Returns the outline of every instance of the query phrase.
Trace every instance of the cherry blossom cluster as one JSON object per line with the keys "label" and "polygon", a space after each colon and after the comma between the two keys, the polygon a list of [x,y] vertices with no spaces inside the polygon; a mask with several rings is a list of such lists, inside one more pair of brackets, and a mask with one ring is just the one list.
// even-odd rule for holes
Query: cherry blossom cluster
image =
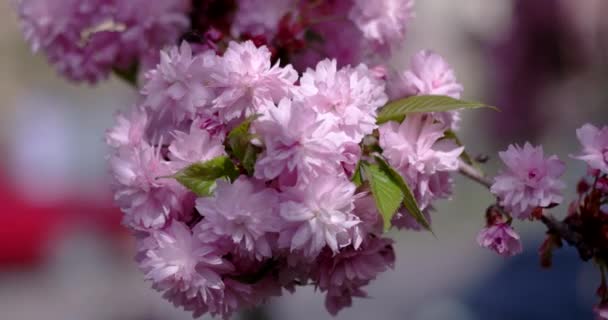
{"label": "cherry blossom cluster", "polygon": [[207,314],[228,318],[236,311],[257,305],[304,285],[312,285],[325,295],[325,306],[332,315],[352,304],[352,297],[367,297],[364,287],[395,264],[393,242],[383,233],[391,228],[429,231],[434,202],[452,196],[452,175],[456,170],[488,187],[498,200],[486,210],[486,224],[477,237],[478,244],[507,257],[522,252],[520,238],[511,225],[514,219],[540,221],[548,227],[547,237],[540,250],[542,265],[550,266],[552,251],[566,243],[576,248],[582,260],[595,260],[602,274],[596,315],[608,320],[608,287],[605,280],[608,255],[608,129],[586,124],[576,132],[584,149],[573,157],[587,163],[589,170],[577,185],[578,197],[570,204],[567,217],[560,222],[548,212],[563,201],[565,164],[555,156],[545,156],[542,146],[512,145],[498,155],[506,167],[491,181],[483,176],[456,136],[460,123],[459,109],[485,106],[460,100],[463,90],[452,69],[440,55],[426,49],[413,55],[407,70],[393,70],[382,64],[403,42],[413,14],[413,0],[149,0],[13,0],[27,42],[69,80],[94,84],[114,73],[138,88],[139,100],[131,109],[116,116],[116,125],[106,133],[115,199],[124,214],[123,224],[133,231],[137,240],[137,263],[148,281],[168,300],[196,316]]}
{"label": "cherry blossom cluster", "polygon": [[160,0],[156,1],[134,0],[127,1],[113,0],[12,0],[20,17],[23,33],[34,51],[42,52],[59,73],[72,81],[94,83],[106,78],[113,71],[132,80],[132,73],[143,74],[158,63],[158,52],[166,46],[179,45],[183,39],[192,42],[199,49],[220,49],[230,41],[252,40],[258,44],[265,44],[273,53],[273,58],[292,63],[301,71],[326,58],[338,59],[340,66],[380,60],[379,54],[386,56],[403,41],[409,22],[413,15],[413,0],[384,0],[380,1],[352,0],[199,0]]}
{"label": "cherry blossom cluster", "polygon": [[163,46],[173,44],[188,28],[190,23],[187,14],[190,9],[190,0],[160,0],[156,1],[136,0],[125,1],[115,0],[15,0],[24,35],[34,51],[41,51],[58,72],[73,81],[94,83],[107,77],[113,69],[128,70],[138,63],[155,65],[159,52]]}
{"label": "cherry blossom cluster", "polygon": [[[256,305],[300,285],[313,284],[326,295],[326,308],[333,314],[352,303],[352,297],[366,297],[362,288],[382,272],[392,267],[395,259],[391,240],[383,236],[383,218],[367,183],[354,183],[354,177],[361,172],[359,164],[382,155],[409,185],[421,210],[428,218],[435,200],[450,197],[452,181],[449,174],[458,169],[458,159],[464,149],[443,136],[457,123],[457,112],[411,114],[401,123],[392,121],[377,126],[377,113],[388,101],[386,78],[396,77],[390,90],[393,96],[448,94],[458,97],[462,90],[451,69],[439,55],[425,50],[416,54],[409,69],[392,75],[380,68],[371,69],[363,64],[339,68],[335,60],[324,59],[300,75],[291,65],[272,64],[272,52],[265,46],[256,47],[253,41],[229,43],[222,54],[209,50],[194,54],[188,42],[161,52],[159,64],[145,75],[140,102],[129,111],[118,115],[116,126],[107,132],[107,143],[113,149],[109,160],[114,178],[115,198],[124,213],[124,224],[135,231],[138,241],[138,262],[147,279],[171,302],[198,315],[206,313],[228,317],[236,310]],[[392,218],[392,224],[400,228],[423,229],[403,206]]]}

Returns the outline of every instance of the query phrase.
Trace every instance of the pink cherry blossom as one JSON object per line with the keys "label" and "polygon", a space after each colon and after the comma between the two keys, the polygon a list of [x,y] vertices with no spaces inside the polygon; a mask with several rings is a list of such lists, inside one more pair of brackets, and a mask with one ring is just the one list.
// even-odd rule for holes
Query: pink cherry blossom
{"label": "pink cherry blossom", "polygon": [[297,6],[297,0],[238,0],[238,10],[237,10],[232,29],[232,33],[236,36],[244,34],[257,35],[263,35],[270,38],[276,34],[279,22],[284,15]]}
{"label": "pink cherry blossom", "polygon": [[293,87],[294,82],[298,79],[298,73],[289,65],[281,67],[277,64],[271,65],[271,54],[267,47],[256,48],[253,42],[248,41],[243,43],[231,42],[223,56],[220,58],[217,70],[212,75],[214,83],[221,91],[218,97],[214,100],[213,105],[214,110],[219,112],[220,116],[227,121],[248,116],[262,112],[264,106],[268,106],[267,101],[278,102],[283,98],[287,97]]}
{"label": "pink cherry blossom", "polygon": [[353,68],[349,66],[338,70],[336,60],[326,59],[318,63],[315,70],[309,69],[301,76],[299,91],[310,100],[309,104],[319,112],[334,116],[339,128],[355,143],[359,143],[365,134],[370,134],[376,127],[376,111],[386,103],[388,99],[386,95],[384,82],[376,77],[364,64]]}
{"label": "pink cherry blossom", "polygon": [[393,122],[386,123],[379,128],[380,136],[379,144],[383,149],[383,154],[391,165],[400,172],[408,184],[412,188],[421,209],[429,207],[432,201],[439,198],[447,198],[451,192],[451,179],[449,173],[458,169],[458,159],[465,148],[458,147],[453,140],[443,139],[445,126],[438,122],[434,122],[434,118],[429,115],[410,115],[400,124]]}
{"label": "pink cherry blossom", "polygon": [[73,81],[83,81],[95,83],[108,77],[113,68],[127,70],[135,64],[137,59],[156,54],[164,46],[174,42],[189,24],[186,14],[190,7],[189,0],[162,0],[151,3],[144,0],[121,1],[111,0],[51,0],[47,1],[21,0],[16,3],[24,35],[34,51],[40,51],[45,54],[49,62],[63,75]]}
{"label": "pink cherry blossom", "polygon": [[183,42],[180,47],[173,47],[167,51],[161,51],[160,56],[160,61],[156,68],[147,72],[145,76],[146,80],[141,91],[145,98],[142,104],[155,110],[166,110],[172,114],[175,120],[180,121],[187,117],[193,117],[199,109],[210,103],[216,97],[213,89],[209,87],[210,81],[208,76],[212,69],[218,62],[214,52],[208,51],[194,57],[189,43]]}
{"label": "pink cherry blossom", "polygon": [[485,228],[481,230],[477,237],[477,241],[480,246],[490,249],[501,255],[506,257],[518,254],[522,252],[522,247],[519,235],[513,230],[511,226],[505,223],[500,223]]}
{"label": "pink cherry blossom", "polygon": [[165,225],[170,216],[183,214],[183,201],[187,194],[186,190],[172,179],[159,179],[169,176],[173,173],[168,163],[162,160],[158,150],[146,144],[132,148],[120,148],[110,159],[110,163],[115,182],[115,199],[125,215],[123,220],[126,225],[138,229],[159,228]]}
{"label": "pink cherry blossom", "polygon": [[464,87],[458,83],[453,69],[441,55],[429,50],[422,50],[413,56],[410,63],[410,69],[403,72],[404,88],[407,96],[416,95],[442,95],[449,96],[456,99],[460,98]]}
{"label": "pink cherry blossom", "polygon": [[322,179],[316,179],[305,185],[288,188],[281,194],[280,213],[286,224],[279,240],[279,245],[294,251],[301,252],[305,257],[315,258],[326,245],[334,254],[352,242],[350,232],[360,221],[358,217],[353,214],[355,186],[344,177],[337,177],[327,176]]}
{"label": "pink cherry blossom", "polygon": [[218,179],[216,189],[212,197],[199,198],[196,202],[196,208],[204,219],[200,224],[202,236],[208,238],[212,234],[216,236],[228,238],[243,251],[254,255],[259,259],[273,256],[268,236],[272,233],[278,234],[283,224],[278,212],[278,200],[276,192],[271,189],[264,188],[263,184],[251,182],[248,178],[241,177],[231,184]]}
{"label": "pink cherry blossom", "polygon": [[354,21],[363,33],[364,37],[381,45],[386,45],[400,42],[404,40],[407,27],[413,15],[413,10],[414,0],[381,0],[377,1],[357,0],[353,0],[354,4],[349,14],[349,18]]}
{"label": "pink cherry blossom", "polygon": [[271,106],[267,107],[267,111],[257,120],[253,124],[253,130],[260,136],[265,149],[258,159],[255,166],[255,174],[257,178],[271,180],[281,175],[288,176],[294,176],[297,181],[307,181],[317,177],[321,174],[337,172],[342,156],[335,151],[340,150],[340,143],[344,140],[341,134],[335,132],[334,123],[318,115],[313,109],[301,102],[294,102],[284,99],[279,103],[278,107]]}
{"label": "pink cherry blossom", "polygon": [[146,131],[148,124],[148,116],[145,110],[136,107],[128,113],[118,113],[115,117],[116,125],[106,132],[106,143],[110,146],[115,148],[122,147],[136,146],[140,144],[144,141]]}
{"label": "pink cherry blossom", "polygon": [[600,129],[590,124],[585,124],[576,131],[578,139],[583,147],[582,153],[574,157],[576,158],[585,161],[591,168],[602,171],[604,173],[608,173],[608,126],[604,126]]}
{"label": "pink cherry blossom", "polygon": [[317,260],[316,267],[313,277],[321,291],[326,292],[326,307],[331,314],[335,315],[343,308],[352,304],[352,297],[365,297],[368,295],[361,289],[381,273],[394,266],[395,256],[392,246],[393,242],[387,238],[370,237],[365,240],[360,248],[356,250],[351,246],[336,255],[329,250],[324,250]]}
{"label": "pink cherry blossom", "polygon": [[[388,90],[392,99],[397,99],[417,95],[442,95],[451,97],[456,99],[460,99],[464,87],[458,83],[454,71],[442,56],[432,51],[426,50],[422,50],[414,55],[411,60],[409,69],[399,74],[390,81]],[[436,119],[453,129],[457,129],[460,118],[459,110],[452,111],[433,113]]]}
{"label": "pink cherry blossom", "polygon": [[217,295],[222,293],[225,288],[222,278],[222,274],[229,272],[233,269],[232,265],[226,261],[216,252],[214,247],[201,243],[191,232],[187,225],[174,221],[164,229],[151,231],[149,235],[140,240],[138,261],[140,269],[144,272],[146,279],[152,281],[155,289],[164,293],[163,296],[178,306],[181,306],[190,311],[205,310],[208,303],[213,305]]}
{"label": "pink cherry blossom", "polygon": [[[401,208],[393,217],[391,221],[392,225],[401,230],[403,229],[406,230],[420,231],[425,230],[423,226],[409,213],[407,209]],[[424,210],[423,213],[428,223],[432,223],[431,216],[428,210]]]}
{"label": "pink cherry blossom", "polygon": [[506,170],[496,177],[490,191],[499,197],[501,205],[514,216],[523,219],[528,218],[533,210],[538,207],[546,207],[552,204],[558,204],[563,200],[561,190],[565,188],[565,184],[559,180],[565,170],[565,164],[555,156],[544,157],[542,146],[534,147],[527,142],[522,148],[517,145],[510,145],[507,150],[498,154],[506,166]]}
{"label": "pink cherry blossom", "polygon": [[442,124],[434,122],[433,118],[426,115],[410,115],[401,124],[394,122],[388,122],[380,127],[380,145],[383,149],[383,153],[391,164],[409,175],[416,172],[428,174],[432,174],[439,171],[453,171],[458,169],[458,158],[465,148],[459,147],[450,139],[443,139],[445,128]]}
{"label": "pink cherry blossom", "polygon": [[168,148],[171,167],[176,171],[197,162],[204,162],[226,154],[221,140],[217,137],[211,136],[208,131],[201,128],[201,121],[197,119],[192,124],[189,133],[177,130],[174,134],[174,139]]}

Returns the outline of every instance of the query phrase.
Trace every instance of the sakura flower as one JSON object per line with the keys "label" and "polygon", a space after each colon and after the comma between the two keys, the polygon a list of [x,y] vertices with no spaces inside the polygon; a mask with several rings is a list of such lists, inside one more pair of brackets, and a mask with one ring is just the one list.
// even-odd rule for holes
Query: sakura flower
{"label": "sakura flower", "polygon": [[264,188],[263,184],[255,183],[242,176],[233,183],[218,180],[213,197],[197,198],[196,205],[197,210],[204,218],[200,224],[202,237],[208,237],[212,234],[219,237],[225,237],[231,239],[234,244],[238,246],[244,251],[252,254],[259,259],[272,256],[272,250],[267,236],[271,233],[278,233],[283,225],[277,211],[278,205],[278,200],[275,190]]}
{"label": "sakura flower", "polygon": [[341,248],[351,244],[352,240],[349,232],[360,222],[359,218],[353,214],[355,186],[344,177],[327,176],[322,179],[316,179],[303,186],[298,186],[286,189],[282,195],[282,201],[280,205],[280,215],[285,221],[286,225],[280,236],[279,245],[292,251],[301,252],[306,258],[315,258],[326,245],[332,252],[337,253]]}
{"label": "sakura flower", "polygon": [[187,310],[191,311],[204,310],[207,304],[213,304],[217,294],[223,292],[225,286],[222,280],[222,274],[229,272],[234,268],[216,252],[214,247],[202,243],[194,236],[186,225],[180,222],[174,221],[164,229],[151,231],[149,235],[141,240],[139,244],[139,267],[145,274],[146,280],[152,281],[155,289],[164,293],[164,297],[177,305],[181,305]]}
{"label": "sakura flower", "polygon": [[107,131],[106,136],[106,143],[110,146],[116,148],[130,146],[136,146],[142,143],[144,138],[148,123],[148,116],[145,110],[140,108],[135,108],[128,114],[120,113],[116,115],[116,125]]}
{"label": "sakura flower", "polygon": [[310,100],[309,104],[319,112],[333,115],[338,123],[339,129],[345,132],[352,142],[359,143],[365,134],[370,134],[376,127],[376,111],[388,101],[385,91],[384,82],[376,77],[365,65],[360,65],[355,68],[349,66],[338,70],[336,60],[326,59],[318,63],[315,70],[310,69],[305,72],[300,80],[300,92]]}
{"label": "sakura flower", "polygon": [[[391,224],[400,230],[404,229],[406,230],[421,231],[425,229],[405,208],[401,208],[393,217],[391,221]],[[431,223],[431,217],[428,210],[424,210],[423,214],[427,221],[427,222]]]}
{"label": "sakura flower", "polygon": [[403,74],[406,95],[442,95],[449,96],[456,99],[460,98],[463,91],[463,86],[458,83],[453,69],[441,55],[429,50],[422,50],[413,56],[410,63],[410,69],[405,71]]}
{"label": "sakura flower", "polygon": [[239,0],[236,15],[234,19],[233,30],[233,34],[237,36],[242,34],[259,35],[264,35],[271,39],[275,35],[281,18],[297,5],[297,1],[293,0]]}
{"label": "sakura flower", "polygon": [[155,110],[163,112],[171,112],[175,120],[179,122],[197,113],[197,109],[203,107],[212,101],[215,97],[213,90],[208,86],[210,81],[207,77],[211,69],[216,63],[217,56],[211,50],[193,57],[191,47],[187,42],[183,42],[180,47],[174,47],[167,51],[162,51],[160,55],[160,61],[156,68],[147,72],[145,76],[146,80],[141,93],[146,97],[142,104]]}
{"label": "sakura flower", "polygon": [[315,278],[320,289],[324,291],[335,287],[357,285],[371,281],[379,274],[394,266],[395,256],[392,246],[394,241],[386,238],[379,238],[374,236],[367,238],[359,249],[349,247],[334,255],[330,250],[324,251],[318,260]]}
{"label": "sakura flower", "polygon": [[506,166],[506,170],[495,178],[490,191],[500,199],[500,204],[506,208],[513,216],[523,219],[530,217],[532,210],[538,207],[546,207],[552,204],[559,204],[562,200],[561,190],[565,188],[565,184],[559,180],[565,170],[565,164],[555,156],[544,158],[542,146],[534,147],[527,142],[522,149],[517,145],[510,145],[506,151],[498,153],[500,157]]}
{"label": "sakura flower", "polygon": [[216,137],[211,136],[207,131],[201,128],[201,123],[198,119],[192,123],[189,134],[178,130],[174,134],[174,139],[169,147],[169,156],[171,160],[171,165],[175,170],[179,170],[187,166],[197,162],[204,162],[226,154],[221,140]]}
{"label": "sakura flower", "polygon": [[168,45],[174,45],[183,33],[187,31],[190,24],[188,15],[191,11],[192,3],[188,0],[159,0],[152,2],[145,0],[118,1],[113,0],[115,8],[114,15],[114,20],[127,26],[120,34],[121,50],[117,58],[119,65],[122,69],[130,68],[134,56],[145,60],[158,60],[158,51]]}
{"label": "sakura flower", "polygon": [[378,1],[354,0],[354,4],[349,14],[349,18],[361,29],[365,38],[372,40],[382,45],[387,45],[390,43],[397,43],[404,40],[407,27],[409,22],[413,16],[413,0],[382,0]]}
{"label": "sakura flower", "polygon": [[[400,74],[390,82],[389,92],[392,99],[397,99],[409,96],[418,95],[442,95],[451,97],[459,100],[463,91],[463,86],[458,83],[454,71],[442,56],[432,51],[426,50],[422,50],[413,56],[410,63],[410,69]],[[453,111],[433,113],[437,119],[452,129],[457,129],[460,118],[459,111]]]}
{"label": "sakura flower", "polygon": [[[457,146],[452,139],[442,139],[446,128],[443,124],[436,122],[432,116],[425,114],[423,115],[410,115],[402,123],[390,122],[383,125],[379,128],[380,136],[379,143],[383,150],[383,154],[391,165],[399,171],[411,188],[421,209],[426,210],[435,199],[450,197],[452,181],[448,172],[458,170],[458,158],[465,148]],[[416,229],[417,223],[408,219],[408,215],[396,216],[397,226]]]}
{"label": "sakura flower", "polygon": [[352,306],[352,298],[355,297],[363,298],[367,297],[367,293],[362,290],[360,286],[356,286],[354,287],[340,287],[331,289],[326,293],[325,306],[327,310],[331,315],[335,316],[344,308]]}
{"label": "sakura flower", "polygon": [[590,124],[585,124],[576,131],[578,138],[583,147],[583,150],[581,154],[575,156],[575,158],[585,161],[592,169],[600,170],[604,173],[608,173],[608,126],[605,126],[600,129]]}
{"label": "sakura flower", "polygon": [[323,17],[343,15],[345,12],[349,12],[352,7],[352,1],[320,1],[311,14],[311,19],[318,19],[320,22],[309,27],[310,32],[319,36],[321,41],[315,41],[314,44],[295,53],[293,59],[293,63],[297,70],[302,72],[309,68],[313,68],[320,61],[327,58],[336,60],[339,66],[354,65],[364,62],[369,56],[370,60],[372,55],[366,55],[371,51],[377,48],[371,48],[368,43],[364,41],[361,30],[350,19],[324,19]]}
{"label": "sakura flower", "polygon": [[389,122],[379,127],[380,135],[379,145],[383,148],[383,153],[391,165],[398,169],[407,177],[413,177],[419,173],[426,174],[433,174],[440,171],[454,171],[458,169],[458,158],[463,151],[464,147],[459,147],[450,139],[443,139],[445,127],[441,124],[434,122],[433,118],[427,115],[410,115],[400,124],[396,122]]}
{"label": "sakura flower", "polygon": [[227,320],[237,311],[250,307],[257,301],[255,298],[259,293],[250,285],[246,284],[227,278],[222,281],[224,281],[224,290],[216,294],[217,296],[211,301],[213,302],[206,305],[207,309],[206,311],[213,316],[219,317],[220,316]]}
{"label": "sakura flower", "polygon": [[103,0],[51,0],[47,1],[21,0],[16,3],[24,35],[34,51],[40,51],[44,53],[51,64],[63,75],[73,81],[83,81],[95,83],[108,77],[113,68],[125,70],[133,66],[138,59],[155,53],[165,45],[174,42],[189,24],[186,14],[190,6],[188,0],[161,0],[150,3],[144,0],[123,1]]}
{"label": "sakura flower", "polygon": [[342,156],[337,152],[343,139],[340,133],[335,132],[334,123],[319,116],[315,111],[305,104],[284,99],[279,103],[278,107],[271,106],[267,107],[267,111],[257,120],[253,124],[253,130],[260,136],[265,148],[255,165],[255,174],[257,178],[271,180],[281,175],[294,176],[296,181],[303,181],[319,177],[319,174],[337,172]]}
{"label": "sakura flower", "polygon": [[221,94],[214,100],[213,107],[225,121],[246,117],[264,111],[263,107],[268,105],[264,101],[278,102],[288,95],[298,77],[297,72],[289,65],[281,68],[278,63],[273,66],[271,64],[271,54],[267,47],[256,48],[252,40],[243,43],[231,42],[223,56],[220,58],[218,68],[212,75],[215,85],[221,90]]}
{"label": "sakura flower", "polygon": [[71,80],[94,83],[107,77],[112,67],[118,48],[116,34],[109,32],[101,32],[93,34],[84,43],[81,34],[87,30],[92,30],[106,19],[110,18],[108,12],[112,6],[105,1],[93,0],[80,1],[76,0],[59,0],[47,1],[24,0],[16,2],[21,24],[22,30],[26,39],[34,52],[42,51],[57,71]]}
{"label": "sakura flower", "polygon": [[358,250],[354,250],[352,246],[335,255],[328,250],[323,251],[317,262],[317,268],[313,277],[322,291],[327,291],[325,303],[327,309],[332,315],[336,315],[340,310],[352,304],[352,297],[366,297],[367,295],[361,288],[366,285],[379,274],[394,266],[395,257],[391,240],[383,238],[369,237]]}
{"label": "sakura flower", "polygon": [[485,228],[481,230],[477,237],[477,241],[480,246],[490,249],[503,256],[507,257],[522,253],[522,247],[519,236],[511,227],[511,226],[505,223],[500,223]]}
{"label": "sakura flower", "polygon": [[115,199],[125,215],[123,221],[127,225],[137,229],[159,228],[165,225],[170,216],[182,214],[183,209],[183,198],[186,194],[185,190],[172,179],[159,179],[159,177],[166,177],[173,173],[168,164],[160,159],[160,155],[158,150],[146,144],[135,147],[119,149],[110,159],[110,163],[115,182]]}

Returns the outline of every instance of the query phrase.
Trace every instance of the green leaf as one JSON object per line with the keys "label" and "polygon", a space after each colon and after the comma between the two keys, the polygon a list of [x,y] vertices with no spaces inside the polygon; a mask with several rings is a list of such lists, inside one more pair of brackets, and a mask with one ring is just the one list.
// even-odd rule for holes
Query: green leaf
{"label": "green leaf", "polygon": [[257,156],[261,151],[261,148],[253,145],[250,141],[255,137],[249,131],[251,123],[256,117],[256,116],[247,119],[229,133],[227,139],[228,145],[233,155],[238,159],[240,163],[250,176],[253,175],[255,162],[256,162]]}
{"label": "green leaf", "polygon": [[363,181],[361,171],[362,170],[361,165],[362,167],[361,162],[358,162],[356,166],[355,170],[351,179],[351,181],[357,186],[355,187],[360,187],[363,183]]}
{"label": "green leaf", "polygon": [[485,107],[497,110],[497,108],[481,103],[464,101],[445,96],[435,96],[414,96],[390,102],[381,109],[377,118],[377,123],[380,124],[390,121],[396,121],[401,122],[407,114],[415,113],[434,112],[441,112],[460,109],[472,109]]}
{"label": "green leaf", "polygon": [[[464,146],[460,139],[459,138],[456,134],[456,133],[451,130],[447,130],[444,135],[444,138],[448,139],[452,139],[458,146]],[[477,164],[475,161],[465,149],[461,155],[460,157],[466,164],[477,166]]]}
{"label": "green leaf", "polygon": [[205,162],[201,162],[193,164],[179,171],[173,176],[176,180],[199,196],[206,196],[210,195],[217,179],[226,178],[233,180],[239,176],[239,172],[228,156],[221,156]]}
{"label": "green leaf", "polygon": [[401,175],[386,162],[382,157],[376,156],[375,158],[377,162],[380,169],[397,185],[400,190],[402,194],[403,200],[403,205],[416,221],[423,227],[427,230],[431,231],[431,225],[423,214],[419,207],[415,198],[409,187]]}
{"label": "green leaf", "polygon": [[374,197],[376,205],[382,216],[384,221],[384,229],[387,230],[391,228],[391,220],[396,213],[404,199],[401,189],[387,171],[382,169],[379,165],[363,162],[361,165],[366,178],[369,181],[373,197]]}

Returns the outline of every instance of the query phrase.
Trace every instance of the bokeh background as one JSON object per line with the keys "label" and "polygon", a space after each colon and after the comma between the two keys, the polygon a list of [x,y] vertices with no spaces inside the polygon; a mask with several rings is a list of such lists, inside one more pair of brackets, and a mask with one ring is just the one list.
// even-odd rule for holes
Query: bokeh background
{"label": "bokeh background", "polygon": [[[104,130],[112,124],[112,113],[133,103],[136,92],[116,78],[95,87],[70,85],[56,75],[40,56],[32,55],[22,39],[15,16],[6,0],[0,3],[0,161],[0,320],[170,320],[191,319],[190,315],[173,308],[145,283],[132,260],[134,249],[130,236],[120,225],[120,213],[113,208],[105,159]],[[461,136],[471,154],[490,156],[485,168],[490,175],[496,172],[498,152],[512,142],[544,144],[546,152],[555,153],[567,162],[568,195],[574,195],[573,185],[585,168],[567,157],[578,149],[574,130],[585,122],[608,125],[608,0],[419,0],[407,44],[391,63],[395,66],[406,67],[410,54],[422,48],[432,48],[449,59],[465,89],[465,98],[490,102],[501,108],[503,112],[477,111],[466,113]],[[368,287],[371,298],[356,300],[354,306],[341,312],[336,319],[482,320],[493,319],[590,319],[598,276],[594,268],[577,260],[576,252],[568,248],[560,250],[550,271],[539,268],[537,250],[543,238],[543,225],[516,222],[524,240],[525,254],[507,260],[477,246],[474,237],[483,224],[483,210],[492,200],[487,192],[473,183],[458,177],[453,201],[441,203],[433,216],[436,238],[427,233],[395,232],[397,260],[395,270],[384,273]],[[323,306],[322,296],[309,287],[273,301],[262,310],[256,310],[241,319],[330,319]],[[563,208],[554,213],[564,215]]]}

